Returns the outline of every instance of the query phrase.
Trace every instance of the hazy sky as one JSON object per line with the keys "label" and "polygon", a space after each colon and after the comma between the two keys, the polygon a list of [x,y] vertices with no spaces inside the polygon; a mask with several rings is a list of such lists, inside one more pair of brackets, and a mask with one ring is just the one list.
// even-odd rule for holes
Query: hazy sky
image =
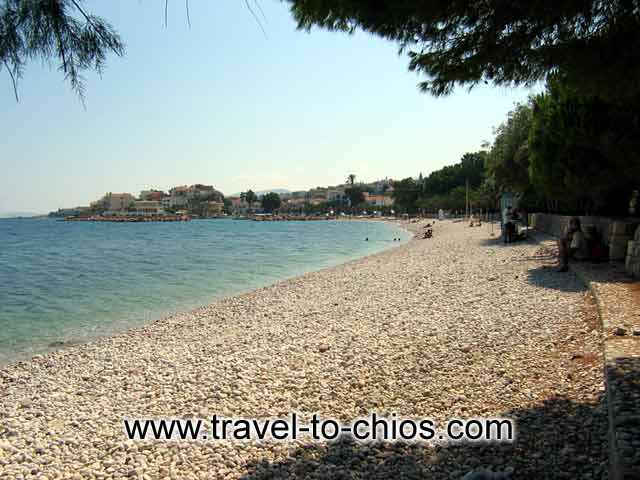
{"label": "hazy sky", "polygon": [[66,206],[85,205],[108,191],[135,193],[150,187],[165,189],[178,184],[208,183],[228,194],[243,190],[277,188],[301,189],[343,182],[350,172],[362,180],[415,176],[458,161],[463,153],[479,149],[483,140],[492,140],[492,132],[515,102],[527,99],[529,90],[482,87],[470,92],[461,88],[449,97],[436,99],[417,91],[418,76],[407,71],[407,57],[397,56],[397,46],[366,34],[348,35],[315,30],[310,34],[298,31],[286,5],[277,0],[259,0],[267,18],[266,39],[242,0],[190,0],[191,30],[187,24],[183,0],[169,0],[169,26],[164,28],[164,0],[89,1],[87,8],[111,21],[128,46],[125,58],[110,57],[102,78],[88,73],[86,110],[56,68],[36,63],[29,66],[20,85],[20,102],[16,104],[7,71],[0,71],[0,131],[0,212],[18,211],[44,212]]}

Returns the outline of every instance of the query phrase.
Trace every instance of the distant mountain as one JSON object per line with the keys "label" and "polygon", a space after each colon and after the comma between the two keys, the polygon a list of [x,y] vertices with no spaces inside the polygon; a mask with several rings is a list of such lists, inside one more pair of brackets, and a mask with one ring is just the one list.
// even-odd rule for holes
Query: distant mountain
{"label": "distant mountain", "polygon": [[[268,193],[274,192],[280,195],[282,194],[291,193],[291,191],[287,189],[277,188],[273,189],[269,189],[258,191],[254,191],[255,194],[259,197]],[[235,194],[230,195],[235,197],[240,196],[240,193],[235,193]]]}
{"label": "distant mountain", "polygon": [[29,217],[41,216],[44,213],[28,212],[0,212],[0,218],[4,218],[4,219],[8,218]]}

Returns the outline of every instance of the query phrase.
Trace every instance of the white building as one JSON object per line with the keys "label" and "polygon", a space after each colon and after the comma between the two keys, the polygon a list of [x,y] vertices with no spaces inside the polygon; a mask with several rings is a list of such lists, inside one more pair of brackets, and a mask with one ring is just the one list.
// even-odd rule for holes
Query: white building
{"label": "white building", "polygon": [[101,208],[110,212],[119,212],[126,211],[133,205],[135,198],[130,193],[113,193],[109,192],[96,202],[92,202],[92,207]]}
{"label": "white building", "polygon": [[146,216],[151,215],[164,215],[165,212],[162,206],[162,202],[158,201],[140,200],[134,202],[134,206],[132,212],[138,215],[142,215]]}
{"label": "white building", "polygon": [[345,202],[346,198],[345,189],[339,188],[335,188],[337,189],[329,189],[327,192],[327,200],[330,202]]}

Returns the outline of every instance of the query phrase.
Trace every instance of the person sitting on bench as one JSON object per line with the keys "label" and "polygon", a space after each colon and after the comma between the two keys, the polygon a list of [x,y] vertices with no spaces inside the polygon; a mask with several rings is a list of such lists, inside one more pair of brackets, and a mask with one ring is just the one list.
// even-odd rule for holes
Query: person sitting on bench
{"label": "person sitting on bench", "polygon": [[567,272],[568,268],[569,258],[573,258],[577,260],[582,260],[587,259],[589,255],[587,242],[581,228],[580,220],[576,217],[572,217],[569,222],[568,228],[563,236],[558,240],[559,258],[559,272]]}

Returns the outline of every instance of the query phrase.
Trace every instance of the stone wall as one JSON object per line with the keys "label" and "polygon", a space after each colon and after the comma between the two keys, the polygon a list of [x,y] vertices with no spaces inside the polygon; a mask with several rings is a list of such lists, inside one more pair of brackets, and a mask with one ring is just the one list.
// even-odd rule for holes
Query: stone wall
{"label": "stone wall", "polygon": [[[627,263],[629,267],[628,272],[632,273],[640,255],[638,247],[640,244],[637,230],[640,220],[636,218],[622,219],[612,219],[607,217],[585,216],[579,216],[582,227],[585,231],[590,227],[595,227],[608,249],[610,260],[625,261],[628,257]],[[571,216],[535,213],[531,215],[530,225],[535,229],[553,236],[560,237],[564,232],[570,220]],[[640,271],[635,271],[635,275],[640,276]]]}
{"label": "stone wall", "polygon": [[625,259],[625,268],[627,273],[635,278],[640,278],[640,225],[636,230],[634,235],[634,239],[628,242],[627,255]]}

